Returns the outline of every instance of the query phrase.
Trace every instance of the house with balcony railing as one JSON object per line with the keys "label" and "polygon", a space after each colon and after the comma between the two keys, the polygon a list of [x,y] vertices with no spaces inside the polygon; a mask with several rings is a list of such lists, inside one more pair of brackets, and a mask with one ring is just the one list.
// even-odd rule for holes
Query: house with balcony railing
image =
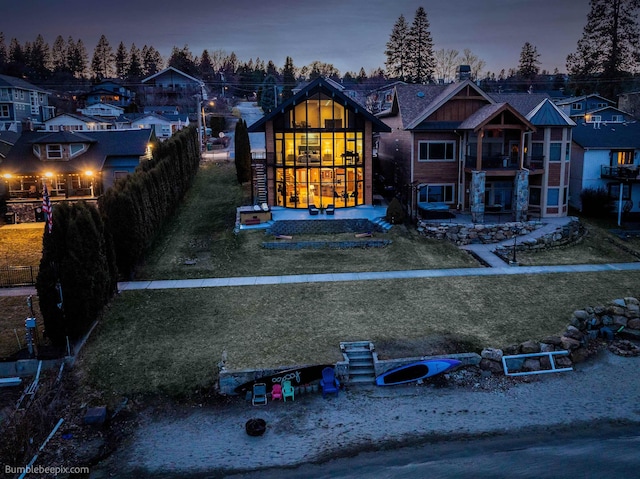
{"label": "house with balcony railing", "polygon": [[609,124],[580,123],[574,130],[571,162],[572,164],[570,182],[570,204],[581,210],[580,195],[584,190],[604,188],[614,202],[616,211],[620,217],[622,213],[640,214],[640,122],[626,122],[618,124]]}
{"label": "house with balcony railing", "polygon": [[546,96],[527,93],[499,95],[485,92],[473,82],[468,80],[446,85],[396,85],[393,106],[377,116],[393,129],[391,133],[380,133],[378,152],[381,174],[402,197],[409,213],[415,217],[427,217],[434,211],[453,210],[470,212],[474,221],[483,221],[485,212],[508,213],[515,220],[527,219],[533,212],[536,216],[565,216],[568,211],[567,197],[571,138],[571,130],[576,124]]}
{"label": "house with balcony railing", "polygon": [[31,130],[43,128],[44,122],[54,116],[55,108],[49,105],[49,94],[44,90],[22,79],[5,75],[0,75],[0,130],[20,132],[24,129]]}

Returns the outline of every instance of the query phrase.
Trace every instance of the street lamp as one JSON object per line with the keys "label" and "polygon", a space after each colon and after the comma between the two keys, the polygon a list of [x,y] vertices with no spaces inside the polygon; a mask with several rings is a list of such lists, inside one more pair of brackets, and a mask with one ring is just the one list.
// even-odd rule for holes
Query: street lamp
{"label": "street lamp", "polygon": [[514,226],[512,229],[514,241],[513,248],[513,257],[511,262],[510,263],[511,266],[518,266],[518,263],[516,257],[516,250],[517,242],[518,228]]}

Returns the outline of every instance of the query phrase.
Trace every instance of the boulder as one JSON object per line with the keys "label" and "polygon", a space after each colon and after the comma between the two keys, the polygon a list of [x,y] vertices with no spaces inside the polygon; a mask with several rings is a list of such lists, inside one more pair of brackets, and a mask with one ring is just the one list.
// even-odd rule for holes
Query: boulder
{"label": "boulder", "polygon": [[541,370],[541,366],[540,359],[538,358],[526,358],[523,365],[523,370],[528,371],[539,371]]}
{"label": "boulder", "polygon": [[565,368],[572,367],[572,362],[570,357],[568,356],[562,355],[558,355],[554,357],[554,360],[557,368]]}
{"label": "boulder", "polygon": [[540,344],[537,342],[532,340],[528,340],[521,344],[521,350],[522,354],[540,353]]}
{"label": "boulder", "polygon": [[555,345],[547,343],[540,343],[540,351],[543,352],[552,352],[556,350]]}
{"label": "boulder", "polygon": [[491,348],[485,348],[481,353],[481,358],[486,359],[493,361],[501,361],[501,360],[503,356],[503,352],[501,349]]}
{"label": "boulder", "polygon": [[625,316],[628,318],[639,318],[640,316],[640,306],[636,304],[633,304],[629,303],[631,304],[627,304],[627,310]]}
{"label": "boulder", "polygon": [[503,367],[501,362],[494,361],[489,359],[483,358],[480,362],[479,366],[483,370],[489,371],[493,373],[503,373]]}
{"label": "boulder", "polygon": [[584,321],[588,319],[590,315],[587,311],[583,310],[576,310],[575,312],[574,310],[573,316],[578,319]]}
{"label": "boulder", "polygon": [[566,337],[568,336],[563,336],[561,339],[562,345],[564,349],[569,350],[574,350],[580,347],[580,342],[572,338]]}
{"label": "boulder", "polygon": [[615,315],[617,316],[613,316],[613,324],[616,328],[621,326],[625,327],[627,326],[628,320],[626,316],[621,316]]}
{"label": "boulder", "polygon": [[625,297],[624,299],[625,303],[627,306],[628,308],[631,304],[632,305],[640,306],[640,300],[634,297]]}
{"label": "boulder", "polygon": [[633,318],[635,319],[630,319],[627,324],[627,328],[638,330],[640,330],[640,318]]}
{"label": "boulder", "polygon": [[573,350],[570,355],[571,359],[573,363],[578,363],[586,360],[589,356],[589,355],[588,351],[584,348],[579,348],[574,350]]}
{"label": "boulder", "polygon": [[562,341],[560,336],[549,336],[542,340],[543,343],[551,344],[555,346],[562,346]]}
{"label": "boulder", "polygon": [[583,334],[579,329],[575,327],[570,325],[571,326],[568,326],[564,336],[580,341],[583,339]]}
{"label": "boulder", "polygon": [[551,361],[549,356],[543,356],[539,358],[540,369],[545,370],[550,370],[551,368]]}

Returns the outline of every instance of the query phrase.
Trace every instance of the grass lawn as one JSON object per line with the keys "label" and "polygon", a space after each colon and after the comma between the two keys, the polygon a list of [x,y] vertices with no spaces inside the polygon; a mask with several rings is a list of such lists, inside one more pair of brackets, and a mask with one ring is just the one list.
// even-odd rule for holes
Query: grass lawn
{"label": "grass lawn", "polygon": [[[115,300],[89,346],[84,360],[92,382],[103,390],[118,394],[145,393],[184,393],[213,383],[217,375],[217,364],[226,349],[229,369],[340,361],[339,341],[370,340],[393,349],[395,344],[406,355],[429,355],[429,348],[409,350],[400,346],[405,339],[413,343],[436,336],[449,335],[477,348],[489,346],[500,347],[528,339],[537,339],[562,332],[575,309],[601,304],[618,297],[639,296],[640,272],[606,272],[602,273],[559,274],[494,277],[450,277],[431,279],[232,287],[205,289],[126,292]],[[391,355],[379,349],[380,354]]]}
{"label": "grass lawn", "polygon": [[18,225],[18,227],[6,227],[0,228],[0,267],[13,266],[38,266],[42,253],[42,240],[44,229],[44,223],[40,223],[32,227],[29,225]]}
{"label": "grass lawn", "polygon": [[[30,314],[25,295],[17,297],[0,297],[0,360],[8,358],[25,346],[25,320]],[[39,311],[37,296],[33,296],[33,303],[34,312],[38,321],[39,339],[43,338],[44,325]]]}

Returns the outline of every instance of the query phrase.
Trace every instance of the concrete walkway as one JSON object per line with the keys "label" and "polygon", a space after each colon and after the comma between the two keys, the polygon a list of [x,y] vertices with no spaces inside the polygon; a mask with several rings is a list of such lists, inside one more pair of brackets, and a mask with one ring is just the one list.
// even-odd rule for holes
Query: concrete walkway
{"label": "concrete walkway", "polygon": [[544,266],[511,267],[507,266],[496,268],[469,268],[417,270],[351,273],[333,273],[298,275],[213,278],[176,280],[133,281],[117,283],[120,291],[164,289],[201,288],[236,286],[250,286],[295,283],[308,283],[354,281],[420,278],[428,278],[448,276],[483,276],[562,273],[580,273],[604,271],[627,271],[640,270],[640,262],[634,263],[596,264]]}

